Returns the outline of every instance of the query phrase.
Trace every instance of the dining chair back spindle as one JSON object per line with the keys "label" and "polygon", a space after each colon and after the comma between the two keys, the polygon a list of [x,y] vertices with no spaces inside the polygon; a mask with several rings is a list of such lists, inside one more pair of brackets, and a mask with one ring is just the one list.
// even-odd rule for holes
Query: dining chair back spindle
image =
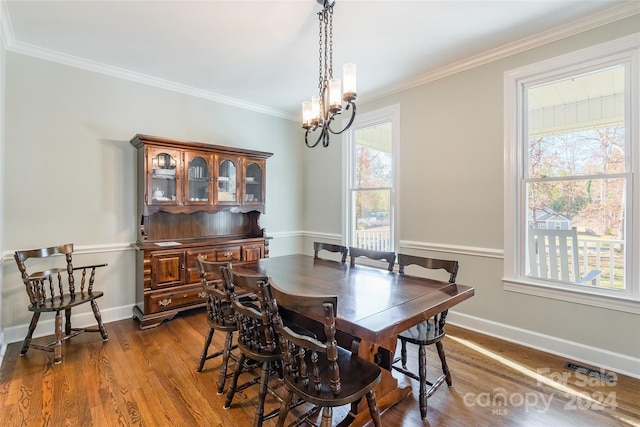
{"label": "dining chair back spindle", "polygon": [[[447,365],[442,340],[445,335],[445,323],[448,310],[444,310],[433,317],[420,323],[398,335],[401,345],[400,357],[394,360],[392,368],[419,382],[419,402],[422,419],[426,418],[427,410],[427,400],[445,380],[448,386],[452,385],[451,375]],[[449,275],[449,283],[455,284],[459,266],[458,261],[427,258],[403,254],[398,255],[399,272],[405,275],[405,266],[416,265],[426,269],[433,270],[444,269]],[[427,380],[427,365],[426,346],[435,344],[442,365],[442,374],[433,383]],[[418,346],[418,374],[407,370],[407,342]],[[401,361],[401,367],[395,364]]]}

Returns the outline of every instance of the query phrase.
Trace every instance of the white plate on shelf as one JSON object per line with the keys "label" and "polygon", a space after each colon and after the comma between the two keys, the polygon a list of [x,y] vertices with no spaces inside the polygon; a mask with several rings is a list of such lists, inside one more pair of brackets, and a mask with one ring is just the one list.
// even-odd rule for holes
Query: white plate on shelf
{"label": "white plate on shelf", "polygon": [[255,178],[253,177],[246,177],[246,181],[249,182],[254,182],[255,180]]}
{"label": "white plate on shelf", "polygon": [[175,176],[176,171],[174,170],[176,169],[154,169],[153,172],[156,175]]}
{"label": "white plate on shelf", "polygon": [[218,181],[229,181],[229,177],[221,176],[219,176],[218,179]]}
{"label": "white plate on shelf", "polygon": [[161,196],[162,197],[154,197],[152,198],[158,201],[167,201],[171,200],[170,198]]}

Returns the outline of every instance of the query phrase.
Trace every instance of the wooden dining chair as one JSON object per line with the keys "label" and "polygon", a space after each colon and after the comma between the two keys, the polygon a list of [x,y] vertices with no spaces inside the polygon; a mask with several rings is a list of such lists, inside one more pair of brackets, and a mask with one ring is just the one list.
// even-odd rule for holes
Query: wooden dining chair
{"label": "wooden dining chair", "polygon": [[[20,251],[15,251],[14,256],[30,301],[29,311],[33,312],[27,335],[23,343],[20,354],[25,355],[30,347],[54,353],[54,364],[62,363],[62,341],[66,340],[85,332],[99,332],[104,342],[108,340],[108,334],[103,323],[101,315],[96,299],[103,296],[103,292],[94,290],[95,273],[97,268],[106,266],[108,264],[98,264],[78,267],[74,267],[72,263],[73,244],[65,244],[60,246]],[[48,312],[55,312],[55,340],[45,345],[37,345],[32,343],[32,336],[36,327],[41,314]],[[98,328],[73,328],[71,324],[71,309],[85,303],[90,303]],[[65,257],[66,263],[65,267],[54,267],[41,272],[27,273],[26,260],[50,258],[55,263],[54,258],[61,255]],[[80,272],[80,289],[76,290],[75,272]],[[62,328],[62,314],[63,310],[65,314],[65,331],[63,337]]]}
{"label": "wooden dining chair", "polygon": [[340,253],[342,257],[341,258],[341,262],[345,264],[348,253],[348,248],[345,246],[339,245],[320,242],[314,242],[314,258],[319,259],[319,251],[324,250],[335,253]]}
{"label": "wooden dining chair", "polygon": [[[379,366],[358,356],[356,351],[352,352],[338,346],[335,337],[336,332],[335,315],[337,304],[337,296],[307,296],[289,294],[279,289],[272,282],[263,284],[263,293],[269,301],[269,308],[282,353],[284,381],[287,391],[283,398],[277,425],[280,427],[284,425],[294,395],[303,401],[314,405],[313,409],[300,417],[292,424],[297,425],[308,421],[322,409],[321,426],[332,426],[333,407],[352,404],[351,418],[360,400],[365,396],[374,426],[381,426],[379,410],[374,388],[380,382],[381,371]],[[323,320],[325,338],[321,339],[300,335],[284,323],[280,315],[281,308],[300,313]]]}
{"label": "wooden dining chair", "polygon": [[[282,357],[266,303],[262,293],[264,284],[268,283],[268,276],[242,274],[231,269],[231,281],[233,286],[251,292],[257,296],[257,300],[253,302],[233,297],[232,301],[238,328],[238,347],[240,351],[240,355],[224,405],[225,410],[230,408],[236,392],[244,389],[258,382],[260,388],[253,425],[257,427],[262,425],[264,421],[276,416],[279,410],[274,410],[268,414],[264,415],[264,404],[268,388],[269,377],[274,370],[280,367],[279,363]],[[258,379],[238,385],[239,376],[247,367],[251,363],[258,363],[261,367],[261,373]]]}
{"label": "wooden dining chair", "polygon": [[351,267],[355,266],[355,259],[359,257],[365,257],[374,260],[385,260],[388,264],[388,271],[393,271],[396,256],[394,252],[390,252],[371,250],[363,249],[361,248],[349,247],[350,263]]}
{"label": "wooden dining chair", "polygon": [[[419,382],[419,404],[422,419],[426,418],[427,410],[427,400],[445,380],[448,386],[452,385],[451,375],[447,365],[442,340],[445,335],[445,326],[447,311],[446,310],[399,334],[398,338],[401,343],[401,355],[393,361],[392,368],[410,377]],[[416,265],[429,270],[443,269],[449,273],[449,283],[455,283],[459,265],[458,261],[427,258],[403,254],[398,254],[399,273],[405,274],[405,266]],[[426,346],[435,344],[442,365],[442,374],[433,383],[427,380],[427,365]],[[418,346],[418,374],[407,370],[407,342]],[[401,367],[396,365],[401,361]]]}
{"label": "wooden dining chair", "polygon": [[[227,372],[229,359],[235,360],[232,350],[238,348],[233,343],[233,336],[237,329],[235,314],[231,298],[232,293],[230,271],[230,262],[223,262],[207,261],[205,255],[199,254],[197,260],[202,286],[207,295],[206,307],[207,311],[207,321],[209,328],[201,355],[197,371],[202,372],[206,361],[223,355],[217,387],[217,394],[223,394],[225,382],[228,376]],[[215,330],[225,334],[225,342],[222,349],[213,353],[208,353]]]}

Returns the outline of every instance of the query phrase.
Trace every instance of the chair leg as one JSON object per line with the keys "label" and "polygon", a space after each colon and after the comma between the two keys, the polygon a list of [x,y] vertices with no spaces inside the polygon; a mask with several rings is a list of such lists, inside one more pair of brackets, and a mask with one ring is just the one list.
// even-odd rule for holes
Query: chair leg
{"label": "chair leg", "polygon": [[28,332],[23,343],[20,353],[20,355],[26,354],[30,346],[32,340],[32,336],[36,327],[41,313],[39,312],[34,312],[29,326]]}
{"label": "chair leg", "polygon": [[54,364],[58,364],[62,362],[62,315],[60,311],[57,311],[55,317],[55,333],[54,356]]}
{"label": "chair leg", "polygon": [[91,306],[101,334],[103,341],[108,341],[108,335],[105,327],[103,323],[100,311],[96,301],[95,300],[91,300]]}
{"label": "chair leg", "polygon": [[441,341],[437,341],[439,342],[436,342],[436,347],[441,361],[442,367],[443,372],[445,376],[447,385],[450,387],[452,386],[452,381],[450,372],[447,364],[443,345]]}
{"label": "chair leg", "polygon": [[201,356],[198,368],[197,367],[197,372],[202,372],[205,362],[207,358],[208,349],[211,343],[215,330],[212,328],[210,328],[206,338],[203,350],[201,354]]}
{"label": "chair leg", "polygon": [[418,359],[419,365],[419,402],[421,417],[423,419],[425,419],[427,414],[427,392],[426,388],[427,384],[427,362],[426,345],[419,345],[419,355]]}
{"label": "chair leg", "polygon": [[223,359],[218,382],[218,387],[217,394],[219,395],[223,394],[224,386],[226,381],[227,373],[227,368],[228,362],[230,355],[232,346],[233,332],[227,332],[226,338],[224,346]]}
{"label": "chair leg", "polygon": [[407,370],[407,356],[406,341],[402,340],[401,341],[401,364],[403,368],[403,369]]}
{"label": "chair leg", "polygon": [[224,405],[224,409],[230,408],[236,389],[239,377],[243,369],[244,363],[245,365],[246,355],[243,353],[241,353],[240,358],[237,365],[233,376],[231,385],[227,394],[226,400]]}
{"label": "chair leg", "polygon": [[379,427],[381,426],[381,422],[378,405],[377,404],[377,398],[373,389],[366,394],[367,403],[369,410],[374,426]]}
{"label": "chair leg", "polygon": [[70,335],[72,331],[71,322],[71,309],[69,308],[65,310],[65,335],[68,336]]}
{"label": "chair leg", "polygon": [[260,388],[259,389],[258,405],[256,409],[256,412],[254,420],[254,427],[261,427],[263,423],[264,415],[264,405],[266,397],[268,384],[271,368],[271,364],[268,362],[263,362],[262,366],[262,370],[261,377],[259,383]]}
{"label": "chair leg", "polygon": [[320,427],[332,427],[332,422],[333,408],[331,407],[323,407],[322,411],[322,415],[320,425]]}
{"label": "chair leg", "polygon": [[290,405],[292,401],[293,397],[293,392],[288,388],[286,388],[281,405],[278,419],[276,427],[283,427],[287,416],[289,411]]}

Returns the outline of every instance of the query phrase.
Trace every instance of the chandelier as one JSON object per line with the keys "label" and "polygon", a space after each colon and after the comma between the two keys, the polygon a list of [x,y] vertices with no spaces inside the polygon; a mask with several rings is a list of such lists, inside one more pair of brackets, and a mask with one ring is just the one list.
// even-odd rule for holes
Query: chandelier
{"label": "chandelier", "polygon": [[[355,118],[357,97],[356,88],[356,64],[345,64],[343,68],[344,90],[341,92],[341,80],[333,77],[333,26],[332,19],[335,0],[316,0],[324,8],[318,13],[319,21],[319,75],[318,84],[319,94],[302,103],[303,115],[303,123],[302,127],[306,130],[305,135],[305,142],[308,148],[316,147],[321,141],[323,147],[328,147],[329,143],[330,133],[335,135],[343,133],[351,126]],[[331,126],[334,120],[343,110],[342,102],[346,102],[345,111],[351,110],[351,116],[346,126],[340,130],[336,131]],[[313,143],[309,143],[309,134],[319,131],[318,139]]]}

